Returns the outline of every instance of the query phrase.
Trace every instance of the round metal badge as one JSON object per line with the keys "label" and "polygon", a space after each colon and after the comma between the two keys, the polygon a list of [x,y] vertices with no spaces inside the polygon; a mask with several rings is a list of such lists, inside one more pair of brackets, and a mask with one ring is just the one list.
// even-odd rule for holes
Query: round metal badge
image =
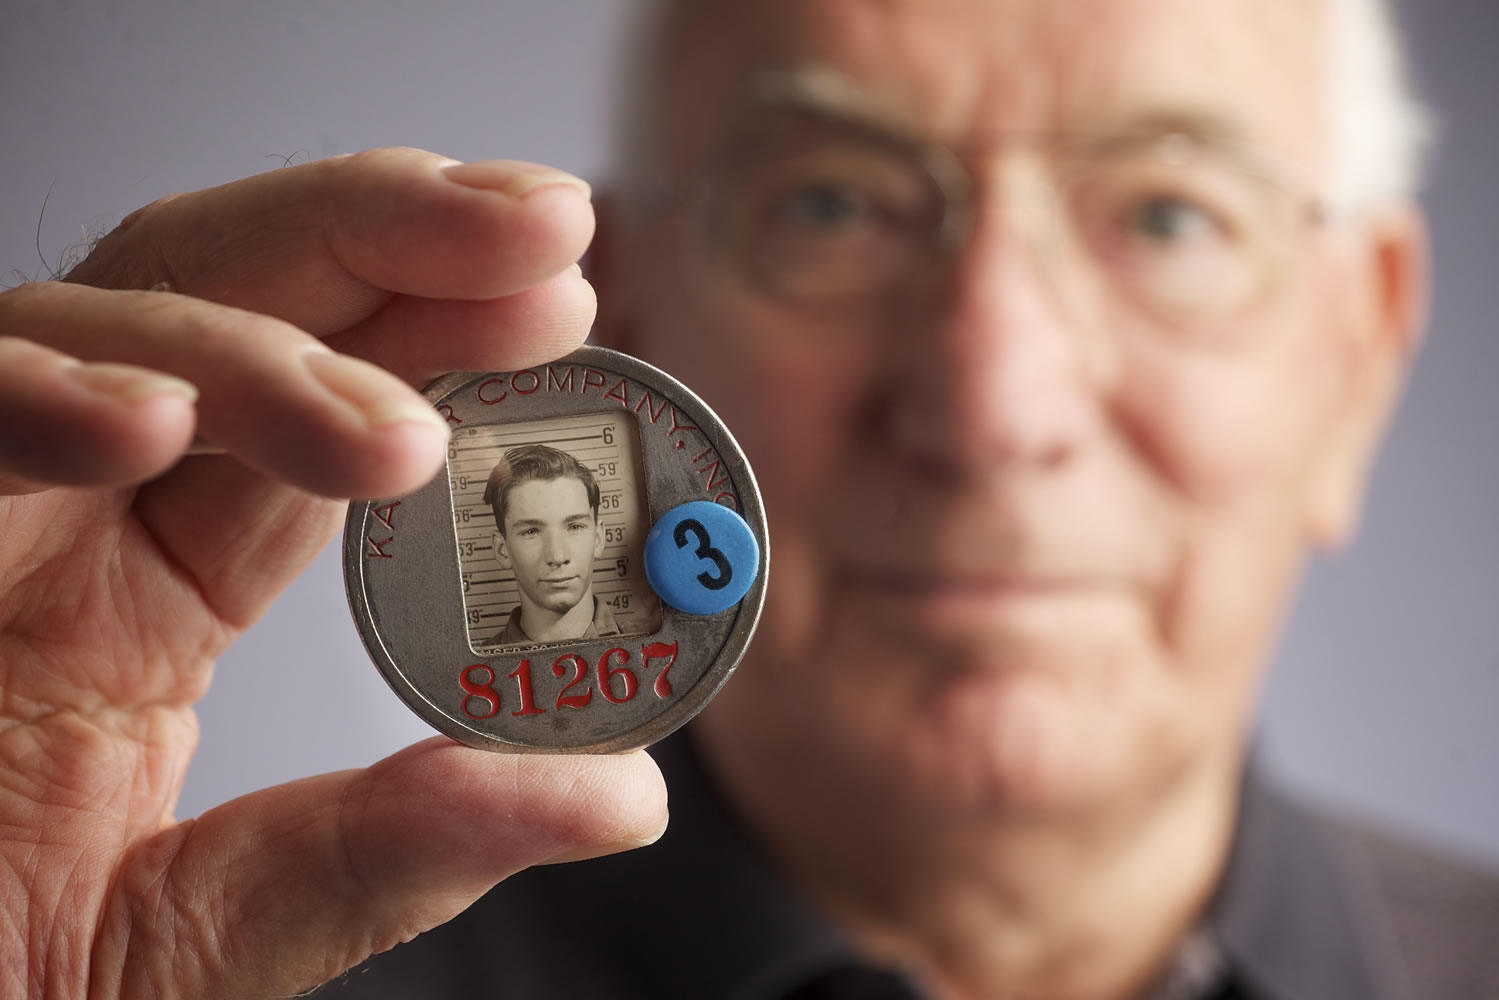
{"label": "round metal badge", "polygon": [[503,751],[614,752],[650,745],[686,722],[718,692],[741,659],[763,608],[769,545],[760,495],[747,461],[725,426],[703,402],[675,379],[633,357],[588,346],[555,363],[511,372],[451,374],[431,384],[425,393],[452,427],[445,473],[413,494],[351,504],[344,537],[344,575],[352,613],[365,646],[385,679],[408,706],[438,730],[470,746]]}

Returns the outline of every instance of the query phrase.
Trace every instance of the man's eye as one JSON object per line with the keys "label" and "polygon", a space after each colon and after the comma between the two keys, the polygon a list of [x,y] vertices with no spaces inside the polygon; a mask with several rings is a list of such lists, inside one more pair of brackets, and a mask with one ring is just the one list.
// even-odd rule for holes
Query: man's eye
{"label": "man's eye", "polygon": [[523,528],[519,533],[521,537],[533,537],[539,533],[539,529],[527,527],[529,528]]}
{"label": "man's eye", "polygon": [[846,226],[869,216],[869,205],[867,199],[845,186],[831,183],[822,183],[808,186],[792,193],[783,202],[780,213],[786,221],[810,227],[832,229]]}
{"label": "man's eye", "polygon": [[585,530],[588,526],[581,522],[570,522],[567,529],[571,532],[577,532]]}
{"label": "man's eye", "polygon": [[1206,211],[1190,202],[1170,196],[1158,196],[1144,200],[1130,209],[1123,220],[1129,231],[1161,244],[1182,243],[1221,235],[1221,228],[1215,218]]}

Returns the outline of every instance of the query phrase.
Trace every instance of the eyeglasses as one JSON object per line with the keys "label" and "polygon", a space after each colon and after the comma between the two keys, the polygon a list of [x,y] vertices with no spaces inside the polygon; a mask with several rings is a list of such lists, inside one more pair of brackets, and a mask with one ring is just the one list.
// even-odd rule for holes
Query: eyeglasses
{"label": "eyeglasses", "polygon": [[[731,152],[696,173],[683,191],[691,241],[761,295],[808,310],[839,309],[876,302],[930,279],[934,271],[949,267],[977,225],[977,184],[952,150],[912,142],[871,129],[809,115],[777,116]],[[1026,217],[1045,224],[1033,227],[1063,252],[1047,256],[1086,268],[1115,303],[1169,328],[1222,320],[1270,296],[1292,266],[1308,226],[1322,224],[1326,214],[1314,200],[1298,196],[1249,157],[1183,132],[1170,131],[1037,143],[1035,185],[1025,185]]]}

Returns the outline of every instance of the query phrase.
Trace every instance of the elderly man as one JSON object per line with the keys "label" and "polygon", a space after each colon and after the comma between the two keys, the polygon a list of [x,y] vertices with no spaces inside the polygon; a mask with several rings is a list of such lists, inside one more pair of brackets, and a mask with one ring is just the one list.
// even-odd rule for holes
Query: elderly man
{"label": "elderly man", "polygon": [[[1255,998],[1499,996],[1494,883],[1303,813],[1268,793],[1244,762],[1259,674],[1304,552],[1352,534],[1368,464],[1419,333],[1425,284],[1421,224],[1407,201],[1413,130],[1378,11],[1361,0],[767,0],[682,0],[647,19],[624,168],[592,257],[600,340],[669,367],[717,407],[757,465],[778,547],[765,621],[741,673],[695,725],[659,750],[675,796],[674,832],[650,851],[524,873],[440,929],[394,949],[328,989],[369,996]],[[444,429],[409,387],[446,370],[515,366],[557,356],[580,339],[593,313],[588,288],[568,267],[593,231],[581,183],[535,165],[453,162],[399,150],[313,164],[153,205],[126,220],[64,284],[21,287],[0,299],[0,414],[29,435],[3,441],[4,855],[3,983],[24,995],[260,995],[304,989],[456,915],[495,882],[527,865],[601,855],[654,840],[665,822],[662,784],[644,756],[516,760],[429,741],[375,766],[256,793],[182,825],[170,819],[212,659],[314,553],[338,519],[334,497],[399,494],[439,468]],[[230,454],[181,460],[197,431]]]}

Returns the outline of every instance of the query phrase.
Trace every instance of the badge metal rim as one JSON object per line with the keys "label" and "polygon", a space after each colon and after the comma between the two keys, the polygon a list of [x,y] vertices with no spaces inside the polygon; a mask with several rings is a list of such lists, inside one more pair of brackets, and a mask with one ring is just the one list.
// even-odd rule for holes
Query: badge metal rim
{"label": "badge metal rim", "polygon": [[[584,364],[614,372],[659,392],[693,421],[723,462],[737,491],[742,516],[761,546],[757,577],[738,605],[735,620],[709,667],[689,690],[659,714],[608,739],[580,745],[552,746],[515,742],[471,728],[438,708],[406,675],[389,652],[372,609],[366,587],[365,528],[377,500],[351,502],[346,516],[342,552],[345,592],[360,639],[382,677],[404,704],[434,729],[467,746],[498,752],[567,754],[623,752],[649,746],[683,726],[715,697],[742,661],[763,611],[770,564],[770,542],[761,494],[749,462],[727,426],[699,396],[673,376],[633,356],[590,344],[548,364]],[[506,372],[461,371],[438,377],[422,393],[436,407],[477,378],[510,374]],[[645,530],[667,511],[648,507]],[[458,573],[456,545],[452,553],[454,575]],[[702,497],[681,497],[678,503]],[[492,421],[497,424],[519,421]]]}

